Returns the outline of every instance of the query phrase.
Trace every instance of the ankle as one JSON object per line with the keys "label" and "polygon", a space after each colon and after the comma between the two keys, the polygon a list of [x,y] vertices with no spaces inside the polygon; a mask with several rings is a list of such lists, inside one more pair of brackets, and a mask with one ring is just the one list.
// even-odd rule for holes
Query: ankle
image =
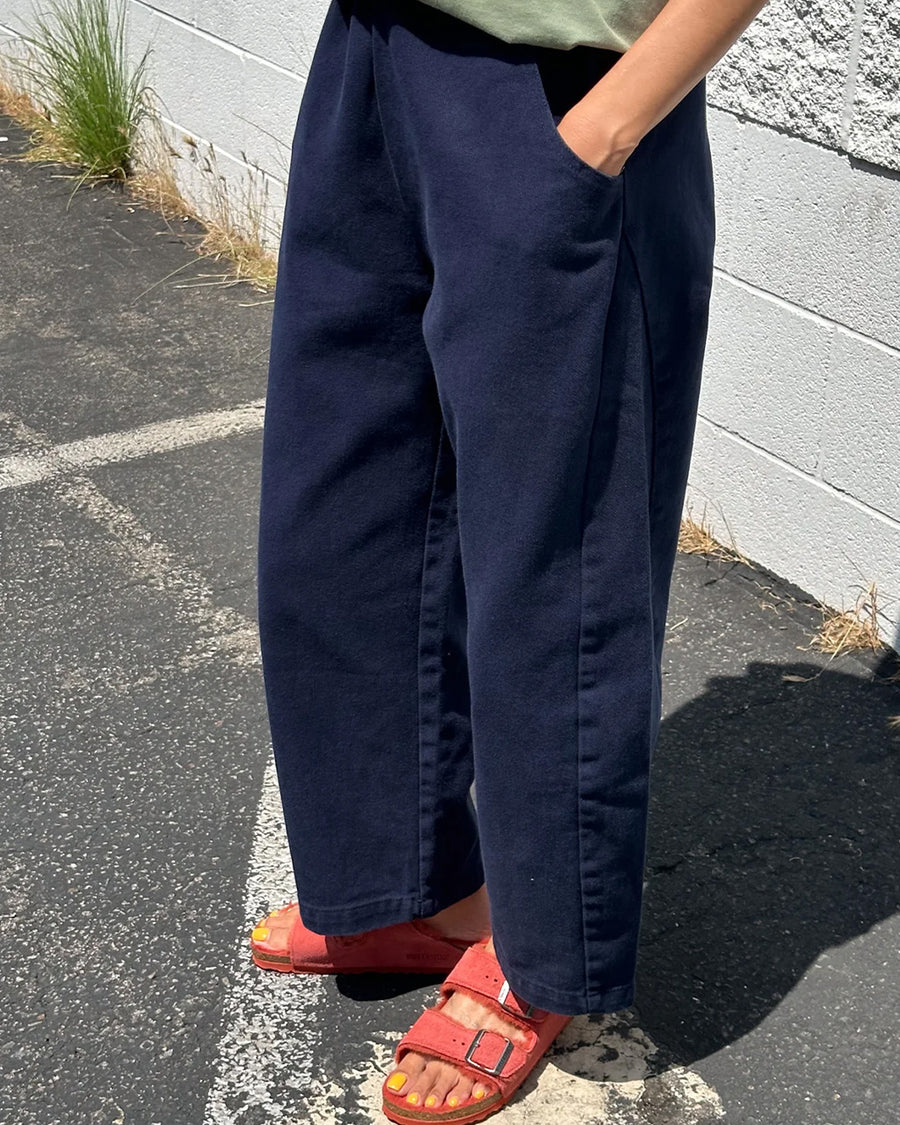
{"label": "ankle", "polygon": [[483,884],[477,891],[434,915],[425,918],[428,924],[446,936],[471,940],[480,940],[491,935],[490,908],[486,888]]}

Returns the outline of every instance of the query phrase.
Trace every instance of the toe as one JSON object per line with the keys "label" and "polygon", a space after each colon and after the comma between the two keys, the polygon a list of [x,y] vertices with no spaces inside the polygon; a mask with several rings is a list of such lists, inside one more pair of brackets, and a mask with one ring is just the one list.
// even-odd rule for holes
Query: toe
{"label": "toe", "polygon": [[405,1072],[398,1070],[393,1070],[387,1077],[385,1082],[386,1088],[398,1094],[402,1093],[408,1084],[408,1077]]}
{"label": "toe", "polygon": [[[411,1105],[423,1106],[431,1095],[432,1088],[440,1073],[442,1065],[439,1060],[431,1059],[426,1059],[425,1064],[418,1073],[402,1091],[406,1101]],[[429,1108],[436,1104],[435,1100],[427,1104]]]}
{"label": "toe", "polygon": [[447,1092],[453,1085],[457,1079],[458,1073],[451,1064],[438,1059],[432,1059],[428,1064],[416,1084],[416,1089],[421,1095],[420,1103],[427,1108],[432,1108],[442,1103]]}
{"label": "toe", "polygon": [[471,1096],[473,1084],[471,1078],[459,1073],[455,1083],[448,1092],[446,1096],[446,1101],[447,1105],[453,1108],[463,1103]]}
{"label": "toe", "polygon": [[403,1058],[399,1064],[388,1074],[385,1084],[388,1089],[405,1097],[416,1090],[416,1085],[426,1065],[427,1060],[409,1051]]}
{"label": "toe", "polygon": [[474,1084],[472,1091],[472,1097],[477,1100],[481,1100],[488,1096],[492,1091],[492,1087],[485,1083],[478,1082]]}

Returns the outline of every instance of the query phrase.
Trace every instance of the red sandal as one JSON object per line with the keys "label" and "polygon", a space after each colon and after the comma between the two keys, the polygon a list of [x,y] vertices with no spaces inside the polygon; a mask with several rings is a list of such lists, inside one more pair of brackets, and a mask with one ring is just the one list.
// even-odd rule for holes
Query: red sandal
{"label": "red sandal", "polygon": [[[479,1100],[472,1096],[453,1108],[446,1103],[432,1109],[414,1107],[405,1098],[388,1087],[386,1077],[382,1086],[383,1110],[390,1121],[403,1125],[419,1125],[426,1122],[451,1122],[456,1125],[480,1122],[506,1104],[572,1017],[539,1009],[519,999],[511,990],[495,957],[486,951],[487,938],[468,948],[440,987],[440,999],[434,1007],[426,1008],[397,1046],[394,1057],[396,1065],[409,1050],[444,1059],[483,1086],[495,1088]],[[499,1033],[484,1029],[473,1030],[458,1023],[441,1011],[452,992],[466,993],[524,1031],[528,1037],[522,1045]]]}
{"label": "red sandal", "polygon": [[423,920],[417,919],[350,936],[322,936],[307,929],[301,920],[297,902],[291,902],[269,914],[254,927],[249,939],[252,959],[259,967],[284,972],[315,973],[361,973],[365,972],[447,974],[473,942],[447,938]]}

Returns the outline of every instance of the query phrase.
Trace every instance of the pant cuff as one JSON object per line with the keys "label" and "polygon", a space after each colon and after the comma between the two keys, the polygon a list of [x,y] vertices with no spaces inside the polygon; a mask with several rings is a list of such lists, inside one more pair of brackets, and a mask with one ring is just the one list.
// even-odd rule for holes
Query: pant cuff
{"label": "pant cuff", "polygon": [[504,972],[513,992],[528,1003],[554,1013],[573,1016],[614,1012],[632,1006],[635,994],[635,982],[590,992],[570,992],[550,988],[528,979],[515,972],[509,973]]}
{"label": "pant cuff", "polygon": [[302,922],[312,932],[326,936],[351,935],[378,928],[432,916],[474,893],[483,883],[484,879],[479,867],[472,875],[471,885],[461,885],[457,891],[442,897],[420,898],[414,895],[380,899],[363,903],[338,907],[314,906],[299,899],[298,906]]}

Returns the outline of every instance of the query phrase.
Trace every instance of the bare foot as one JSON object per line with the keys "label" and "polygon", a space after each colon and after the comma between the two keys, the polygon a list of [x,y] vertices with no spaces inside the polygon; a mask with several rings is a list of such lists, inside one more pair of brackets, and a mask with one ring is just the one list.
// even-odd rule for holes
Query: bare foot
{"label": "bare foot", "polygon": [[487,894],[486,887],[483,883],[477,891],[433,916],[423,919],[445,937],[467,941],[476,941],[488,937],[491,932],[489,900]]}
{"label": "bare foot", "polygon": [[[444,1103],[453,1108],[471,1096],[479,1099],[493,1092],[495,1088],[489,1080],[474,1082],[471,1077],[462,1073],[451,1064],[433,1057],[410,1051],[404,1055],[400,1064],[388,1074],[388,1087],[406,1098],[409,1104],[432,1108]],[[441,1010],[460,1024],[473,1029],[484,1028],[498,1033],[517,1043],[523,1044],[527,1038],[518,1026],[508,1022],[467,994],[453,992]],[[492,939],[485,947],[486,952],[495,957]]]}

